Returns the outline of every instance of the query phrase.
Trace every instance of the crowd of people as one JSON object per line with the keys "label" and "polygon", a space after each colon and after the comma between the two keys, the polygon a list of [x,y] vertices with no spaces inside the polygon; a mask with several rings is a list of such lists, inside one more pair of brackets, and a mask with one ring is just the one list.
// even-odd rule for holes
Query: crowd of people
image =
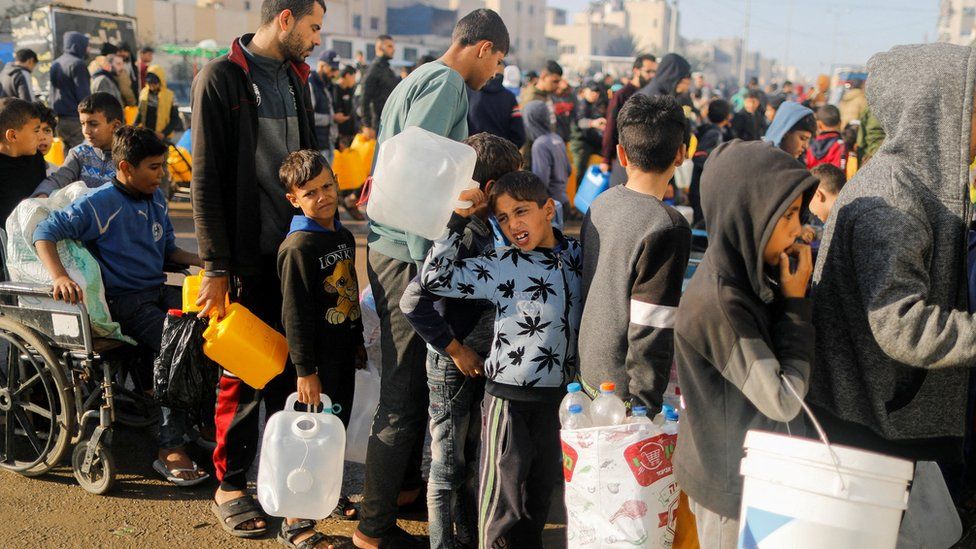
{"label": "crowd of people", "polygon": [[[443,238],[435,241],[374,221],[368,223],[367,274],[380,323],[381,387],[366,454],[364,491],[357,506],[344,494],[333,516],[359,522],[352,541],[356,547],[419,547],[425,544],[396,525],[399,513],[415,505],[427,509],[432,547],[539,547],[554,491],[562,481],[558,407],[569,383],[578,381],[591,397],[608,380],[627,404],[659,411],[675,367],[684,403],[674,466],[679,486],[688,496],[702,548],[735,546],[743,485],[738,466],[747,429],[809,433],[798,397],[805,398],[833,442],[940,465],[944,477],[917,477],[914,486],[944,483],[961,504],[965,496],[972,408],[970,371],[976,357],[972,251],[969,166],[976,156],[973,49],[941,44],[897,47],[871,59],[868,90],[856,80],[834,105],[826,77],[804,92],[789,82],[762,90],[755,78],[733,94],[708,84],[680,54],[640,54],[621,78],[594,73],[574,86],[555,60],[527,73],[503,62],[510,48],[507,26],[493,10],[478,9],[460,18],[447,51],[396,76],[390,65],[396,42],[387,35],[377,38],[373,63],[342,66],[336,51],[325,50],[311,69],[305,60],[322,44],[326,6],[322,0],[263,0],[260,28],[233,41],[228,53],[204,65],[192,87],[192,203],[198,254],[177,248],[162,185],[170,136],[181,128],[176,103],[150,47],[141,48],[136,66],[129,46],[111,46],[90,62],[86,36],[68,32],[63,55],[52,64],[50,106],[36,100],[30,77],[38,56],[24,49],[1,72],[0,149],[0,219],[27,197],[44,198],[79,180],[93,191],[48,217],[32,234],[38,256],[51,275],[54,298],[75,302],[84,296],[59,259],[58,241],[83,241],[99,262],[110,312],[124,333],[158,354],[166,311],[180,306],[180,296],[164,284],[166,261],[203,267],[199,316],[221,318],[229,301],[238,302],[287,337],[290,357],[287,369],[258,391],[226,370],[220,377],[213,414],[163,408],[154,469],[176,486],[193,486],[210,477],[184,450],[196,438],[212,439],[217,486],[211,507],[227,534],[248,539],[266,535],[270,520],[248,490],[247,475],[256,458],[262,403],[270,416],[295,391],[301,404],[317,405],[322,392],[341,405],[340,420],[348,425],[357,369],[366,365],[354,236],[340,221],[339,206],[358,219],[358,191],[344,197],[330,165],[358,137],[383,143],[412,125],[470,146],[477,154],[473,188],[454,198],[471,204],[454,212]],[[303,516],[284,520],[276,538],[288,547],[329,547],[328,538]],[[593,162],[611,182],[583,216],[568,196]],[[910,504],[899,535],[905,547],[921,547],[929,507]],[[690,282],[685,280],[695,228],[708,232],[707,249]],[[43,160],[56,133],[70,149],[60,167]],[[690,185],[676,185],[676,171],[691,162]],[[138,108],[134,126],[125,124],[126,106]],[[425,440],[429,440],[429,474],[422,475]],[[690,221],[674,206],[686,204],[694,212]]]}

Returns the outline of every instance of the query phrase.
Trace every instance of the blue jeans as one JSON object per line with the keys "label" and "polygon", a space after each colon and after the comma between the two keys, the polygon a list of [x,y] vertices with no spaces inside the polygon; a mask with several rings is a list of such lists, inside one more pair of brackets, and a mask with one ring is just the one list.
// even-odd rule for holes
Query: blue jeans
{"label": "blue jeans", "polygon": [[457,368],[451,358],[429,350],[426,365],[430,402],[429,408],[431,443],[431,460],[427,495],[430,545],[434,549],[452,549],[477,545],[477,503],[479,458],[478,454],[481,426],[480,408],[484,393],[484,378],[466,378]]}
{"label": "blue jeans", "polygon": [[[111,297],[107,299],[112,319],[119,324],[122,332],[158,355],[160,351],[163,327],[168,309],[181,309],[182,299],[180,288],[162,285],[156,288],[137,293]],[[187,411],[173,409],[163,406],[161,410],[161,417],[158,428],[158,441],[160,449],[171,449],[180,447],[196,438],[191,427]]]}

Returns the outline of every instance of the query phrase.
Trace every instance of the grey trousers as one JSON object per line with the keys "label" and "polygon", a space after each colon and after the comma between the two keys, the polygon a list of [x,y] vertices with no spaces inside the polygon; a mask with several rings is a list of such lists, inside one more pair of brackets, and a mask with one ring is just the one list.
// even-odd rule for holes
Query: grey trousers
{"label": "grey trousers", "polygon": [[420,474],[423,448],[428,418],[429,392],[426,373],[426,346],[400,310],[399,301],[407,286],[418,271],[418,264],[401,262],[370,250],[367,255],[368,261],[367,272],[380,321],[382,362],[380,399],[373,421],[367,448],[365,480],[359,529],[366,536],[381,538],[397,523],[397,497],[401,490],[411,490],[423,486]]}
{"label": "grey trousers", "polygon": [[689,497],[688,501],[690,509],[695,516],[696,526],[700,549],[736,549],[738,541],[739,523],[737,518],[724,517],[707,509]]}
{"label": "grey trousers", "polygon": [[60,137],[64,143],[64,151],[66,156],[69,149],[81,144],[84,142],[84,138],[81,127],[79,117],[72,117],[63,116],[58,118],[57,133],[58,137]]}

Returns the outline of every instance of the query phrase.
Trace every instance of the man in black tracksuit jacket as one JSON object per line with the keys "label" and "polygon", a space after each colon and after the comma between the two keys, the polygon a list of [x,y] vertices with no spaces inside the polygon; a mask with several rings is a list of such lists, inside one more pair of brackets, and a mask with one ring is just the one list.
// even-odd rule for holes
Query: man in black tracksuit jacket
{"label": "man in black tracksuit jacket", "polygon": [[[383,108],[388,98],[400,80],[393,72],[390,65],[390,57],[378,47],[377,56],[368,68],[362,79],[362,122],[364,126],[378,133]],[[392,39],[386,38],[380,38],[380,44],[385,44],[387,40],[392,44]]]}
{"label": "man in black tracksuit jacket", "polygon": [[[212,308],[221,315],[232,277],[236,285],[230,296],[271,326],[281,331],[282,301],[275,257],[295,212],[276,173],[287,153],[300,149],[317,149],[308,81],[310,68],[302,61],[320,41],[324,5],[314,0],[304,16],[290,18],[292,41],[283,41],[277,25],[283,14],[264,22],[255,34],[246,34],[233,42],[229,53],[207,64],[192,84],[193,177],[191,186],[196,236],[206,272],[199,299],[206,315]],[[216,414],[217,442],[213,460],[220,483],[213,508],[225,530],[237,537],[261,536],[267,530],[262,511],[247,493],[246,473],[251,466],[257,449],[259,407],[264,398],[269,415],[283,407],[286,396],[294,390],[293,368],[288,367],[262,390],[255,390],[225,370],[220,380]]]}

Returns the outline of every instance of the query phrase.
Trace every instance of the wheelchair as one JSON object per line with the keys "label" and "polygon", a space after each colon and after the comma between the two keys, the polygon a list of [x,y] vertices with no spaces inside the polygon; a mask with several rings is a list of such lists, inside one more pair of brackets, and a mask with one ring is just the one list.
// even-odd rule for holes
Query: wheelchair
{"label": "wheelchair", "polygon": [[[112,451],[113,426],[147,427],[158,421],[158,407],[145,391],[152,388],[152,381],[144,373],[148,353],[143,349],[118,340],[93,337],[87,309],[83,303],[73,304],[55,300],[50,286],[19,282],[0,282],[0,347],[6,345],[5,364],[0,362],[0,467],[27,477],[43,476],[69,455],[73,474],[82,489],[94,494],[103,495],[112,488],[118,470]],[[186,273],[185,266],[170,266],[167,270]],[[6,240],[0,230],[0,240]]]}

